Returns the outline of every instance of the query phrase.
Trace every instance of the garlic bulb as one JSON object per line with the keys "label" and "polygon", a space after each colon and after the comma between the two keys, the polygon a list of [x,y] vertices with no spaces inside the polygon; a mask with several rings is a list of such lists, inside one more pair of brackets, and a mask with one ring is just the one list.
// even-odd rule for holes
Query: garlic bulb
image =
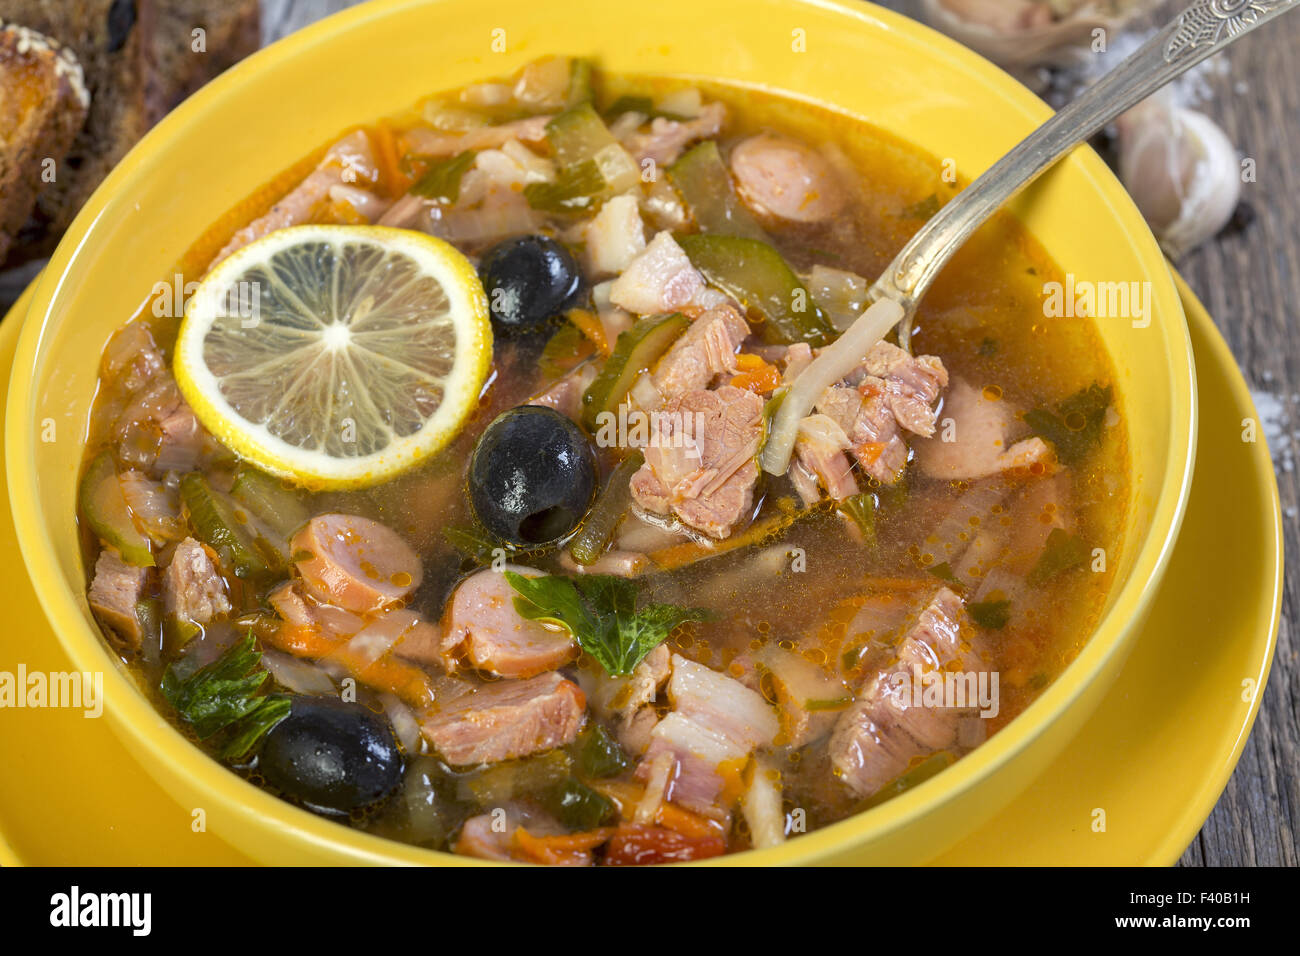
{"label": "garlic bulb", "polygon": [[1235,148],[1221,128],[1204,113],[1177,105],[1170,97],[1155,95],[1127,112],[1119,119],[1119,176],[1168,255],[1175,259],[1219,232],[1230,219],[1240,198],[1241,169]]}
{"label": "garlic bulb", "polygon": [[1153,5],[1153,0],[919,0],[920,11],[926,22],[1013,73],[1024,75],[1035,67],[1070,65],[1092,49],[1097,30],[1103,30],[1107,36],[1120,29],[1137,14]]}

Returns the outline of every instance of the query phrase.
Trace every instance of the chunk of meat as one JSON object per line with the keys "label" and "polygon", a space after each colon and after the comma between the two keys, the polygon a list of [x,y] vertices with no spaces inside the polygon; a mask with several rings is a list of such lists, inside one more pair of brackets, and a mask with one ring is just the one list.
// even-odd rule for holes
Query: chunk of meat
{"label": "chunk of meat", "polygon": [[421,664],[443,667],[440,629],[413,611],[398,607],[385,608],[372,615],[360,615],[329,604],[323,604],[304,594],[301,582],[288,582],[269,593],[267,601],[286,623],[338,640],[359,636],[363,638],[358,647],[369,644],[369,659],[373,661],[390,649],[400,657]]}
{"label": "chunk of meat", "polygon": [[180,514],[179,500],[176,491],[134,469],[129,469],[118,474],[120,485],[133,519],[155,544],[161,545],[170,542],[176,542],[186,537],[186,525]]}
{"label": "chunk of meat", "polygon": [[595,363],[588,362],[566,374],[540,394],[530,399],[527,404],[546,406],[554,409],[572,420],[577,421],[582,411],[582,398],[584,393],[594,380],[599,370]]}
{"label": "chunk of meat", "polygon": [[751,511],[759,470],[755,460],[762,434],[762,401],[755,393],[725,385],[716,391],[696,390],[668,403],[653,419],[651,441],[644,451],[645,464],[631,477],[632,496],[643,509],[662,515],[674,515],[685,524],[716,538],[725,538]]}
{"label": "chunk of meat", "polygon": [[972,481],[955,499],[949,496],[939,500],[931,510],[937,516],[933,529],[922,538],[922,554],[929,554],[935,564],[947,562],[955,568],[960,566],[965,554],[976,536],[976,529],[986,530],[995,529],[1000,525],[997,517],[1016,487],[1011,481],[1001,476]]}
{"label": "chunk of meat", "polygon": [[895,652],[897,633],[906,621],[911,610],[907,601],[896,592],[883,592],[861,596],[856,611],[846,627],[843,640],[826,650],[840,665],[844,674],[860,674],[873,673],[890,660]]}
{"label": "chunk of meat", "polygon": [[331,198],[331,192],[335,187],[351,186],[361,190],[380,181],[374,150],[369,136],[364,130],[356,130],[332,145],[316,168],[296,187],[274,205],[268,212],[237,232],[216,256],[209,266],[209,270],[240,248],[276,230],[309,222]]}
{"label": "chunk of meat", "polygon": [[168,471],[188,471],[199,467],[208,446],[209,437],[184,399],[170,373],[165,371],[155,375],[147,385],[134,394],[114,423],[113,432],[118,442],[119,458],[128,465],[158,476]]}
{"label": "chunk of meat", "polygon": [[672,674],[668,691],[674,710],[655,725],[644,757],[637,769],[637,776],[645,780],[661,754],[669,754],[676,763],[676,772],[671,777],[666,799],[691,810],[715,817],[726,813],[728,799],[739,794],[728,794],[728,777],[734,778],[755,748],[772,745],[780,729],[776,713],[759,694],[734,679],[676,654],[671,657]]}
{"label": "chunk of meat", "polygon": [[127,564],[116,550],[106,547],[97,558],[94,573],[87,597],[89,605],[100,622],[130,650],[139,650],[142,642],[142,630],[136,607],[144,595],[149,581],[150,569]]}
{"label": "chunk of meat", "polygon": [[511,852],[511,838],[512,828],[507,828],[505,816],[488,813],[477,815],[466,820],[452,849],[454,853],[480,859],[505,862],[513,859]]}
{"label": "chunk of meat", "polygon": [[820,502],[822,496],[818,476],[811,469],[807,467],[796,457],[790,464],[787,475],[805,506],[812,506]]}
{"label": "chunk of meat", "polygon": [[726,108],[722,103],[712,102],[702,106],[698,116],[690,119],[680,120],[658,117],[651,120],[648,127],[644,129],[640,126],[624,132],[620,139],[639,164],[648,158],[661,166],[675,162],[690,143],[717,136],[726,118]]}
{"label": "chunk of meat", "polygon": [[824,414],[816,414],[800,420],[795,448],[798,463],[815,475],[832,499],[843,500],[858,493],[859,488],[851,470],[851,465],[844,452],[852,446],[843,430],[835,420]]}
{"label": "chunk of meat", "polygon": [[665,644],[659,644],[625,677],[612,677],[601,673],[596,675],[591,684],[590,699],[594,712],[610,722],[621,745],[634,756],[643,753],[649,743],[650,733],[658,720],[654,707],[661,689],[671,674],[670,653]]}
{"label": "chunk of meat", "polygon": [[853,385],[868,382],[884,391],[884,400],[899,425],[916,435],[931,436],[935,428],[935,402],[950,379],[939,357],[929,355],[913,356],[895,345],[882,341],[874,345],[861,365],[848,379]]}
{"label": "chunk of meat", "polygon": [[1019,557],[1016,570],[1027,574],[1037,562],[1052,531],[1056,529],[1073,531],[1072,483],[1071,472],[1063,470],[1048,478],[1031,483],[1026,487],[1020,500],[1011,507],[1023,518],[1013,523],[1009,546],[1010,553]]}
{"label": "chunk of meat", "polygon": [[839,426],[847,437],[854,456],[867,474],[884,484],[893,484],[899,480],[908,461],[909,449],[900,436],[896,420],[887,406],[881,391],[874,388],[858,389],[833,385],[825,391],[815,406],[816,412],[827,416]]}
{"label": "chunk of meat", "polygon": [[806,223],[829,219],[842,209],[847,198],[845,190],[835,171],[825,158],[808,145],[766,132],[744,140],[732,150],[730,165],[739,195],[759,217]]}
{"label": "chunk of meat", "polygon": [[978,704],[968,699],[970,706],[956,707],[957,701],[945,700],[943,706],[926,706],[914,697],[913,685],[920,675],[974,675],[987,670],[980,650],[963,637],[964,612],[961,599],[948,588],[938,590],[900,643],[896,663],[889,669],[878,671],[862,688],[855,703],[837,721],[830,743],[831,760],[837,774],[860,797],[870,795],[906,771],[914,759],[942,750],[957,748],[963,724],[976,714]]}
{"label": "chunk of meat", "polygon": [[358,613],[371,612],[405,599],[418,587],[422,579],[422,566],[418,555],[398,534],[383,524],[363,517],[333,513],[314,517],[292,537],[289,553],[299,556],[296,566],[309,593],[318,600]]}
{"label": "chunk of meat", "polygon": [[850,697],[849,688],[843,679],[829,674],[821,667],[792,650],[787,650],[776,644],[765,644],[755,655],[756,663],[761,667],[776,703],[781,725],[781,734],[777,742],[790,747],[801,747],[822,737],[831,732],[839,712],[837,708]]}
{"label": "chunk of meat", "polygon": [[[514,599],[516,593],[502,572],[495,569],[483,569],[472,574],[457,587],[447,605],[444,618],[441,657],[449,673],[468,666],[493,675],[510,678],[526,678],[561,667],[577,656],[577,644],[569,633],[522,617],[515,608]],[[525,567],[508,565],[503,568],[528,577],[537,577],[539,572]]]}
{"label": "chunk of meat", "polygon": [[165,615],[172,620],[206,625],[219,616],[229,613],[231,605],[226,593],[226,584],[220,573],[214,554],[198,541],[187,537],[177,545],[162,578]]}
{"label": "chunk of meat", "polygon": [[812,348],[808,343],[800,342],[785,347],[779,359],[783,365],[783,383],[789,384],[810,365],[813,360]]}
{"label": "chunk of meat", "polygon": [[101,360],[101,379],[115,383],[127,394],[133,394],[148,384],[160,373],[166,370],[167,364],[156,344],[148,323],[143,321],[131,321],[112,336]]}
{"label": "chunk of meat", "polygon": [[348,652],[354,661],[373,663],[391,652],[402,658],[419,663],[441,665],[441,635],[438,627],[426,621],[416,612],[403,608],[387,608],[366,619],[349,641]]}
{"label": "chunk of meat", "polygon": [[739,312],[729,305],[722,305],[701,314],[673,344],[660,360],[652,375],[652,381],[665,399],[680,397],[688,392],[706,388],[719,374],[733,374],[736,370],[736,352],[749,333],[749,326]]}
{"label": "chunk of meat", "polygon": [[476,155],[472,166],[462,177],[456,202],[456,206],[467,207],[476,204],[493,191],[510,190],[517,193],[533,183],[554,181],[556,174],[554,163],[538,155],[512,138],[500,149],[485,149]]}
{"label": "chunk of meat", "polygon": [[[411,664],[442,667],[439,629],[415,612],[401,607],[389,607],[365,616],[319,602],[304,593],[302,582],[289,582],[269,593],[267,600],[285,622],[272,640],[275,645],[296,656],[327,661],[350,672],[358,681],[386,693],[391,693],[418,710],[428,705],[436,694],[426,670]],[[440,699],[444,692],[460,691],[457,680],[444,675],[440,679],[448,683],[436,693]]]}
{"label": "chunk of meat", "polygon": [[1021,619],[1044,601],[1042,593],[1027,584],[1026,576],[1040,560],[1050,533],[1057,529],[1073,531],[1070,472],[1064,470],[1051,477],[1030,483],[1007,508],[1011,526],[982,531],[977,536],[955,570],[973,588],[972,601],[1010,600],[1013,619]]}
{"label": "chunk of meat", "polygon": [[610,302],[637,315],[650,315],[678,311],[703,301],[707,290],[703,277],[692,264],[684,251],[667,231],[659,232],[614,281],[610,289]]}
{"label": "chunk of meat", "polygon": [[[407,625],[402,634],[394,644],[393,649],[398,656],[418,664],[441,666],[441,631],[437,626],[418,617]],[[393,616],[410,614],[410,611],[398,610],[385,613]]]}
{"label": "chunk of meat", "polygon": [[494,762],[526,756],[570,743],[575,739],[584,720],[586,699],[578,686],[553,671],[524,680],[503,680],[489,683],[440,707],[436,706],[423,716],[421,724],[424,735],[432,747],[450,764],[460,766]]}
{"label": "chunk of meat", "polygon": [[268,603],[284,621],[295,626],[312,629],[331,637],[342,638],[356,634],[365,624],[365,617],[332,605],[320,603],[303,593],[304,588],[301,582],[288,582],[273,590],[267,597]]}
{"label": "chunk of meat", "polygon": [[496,125],[479,127],[457,132],[444,132],[422,127],[415,127],[403,134],[408,151],[417,155],[433,158],[449,157],[466,150],[479,150],[500,149],[513,140],[523,143],[541,144],[546,138],[546,126],[552,117],[548,115],[539,115]]}
{"label": "chunk of meat", "polygon": [[636,197],[629,193],[610,198],[584,227],[585,253],[589,270],[595,276],[601,277],[622,273],[646,247],[645,230],[640,214]]}
{"label": "chunk of meat", "polygon": [[1055,469],[1054,453],[1042,438],[1032,437],[1010,444],[1009,438],[1016,426],[1017,411],[1008,401],[985,390],[978,390],[964,381],[956,380],[946,394],[943,412],[945,419],[952,419],[952,427],[939,435],[915,443],[919,466],[927,476],[944,480],[973,480],[1007,472],[1049,473]]}

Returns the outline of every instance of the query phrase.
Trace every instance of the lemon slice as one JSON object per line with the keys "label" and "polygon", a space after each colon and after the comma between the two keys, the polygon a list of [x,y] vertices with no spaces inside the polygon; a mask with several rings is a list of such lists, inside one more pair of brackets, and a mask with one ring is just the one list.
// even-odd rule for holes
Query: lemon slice
{"label": "lemon slice", "polygon": [[412,468],[438,452],[455,436],[476,404],[491,363],[492,337],[486,296],[471,263],[449,244],[421,233],[380,227],[310,225],[278,230],[246,246],[219,264],[201,283],[188,302],[176,345],[174,371],[180,390],[201,422],[226,446],[270,473],[316,489],[356,488],[376,484]]}

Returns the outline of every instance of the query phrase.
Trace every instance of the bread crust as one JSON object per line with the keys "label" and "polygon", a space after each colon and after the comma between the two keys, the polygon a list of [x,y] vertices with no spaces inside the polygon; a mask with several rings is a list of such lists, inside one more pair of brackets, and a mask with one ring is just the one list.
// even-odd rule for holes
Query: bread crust
{"label": "bread crust", "polygon": [[44,181],[43,176],[51,160],[56,173],[85,120],[90,100],[81,64],[73,52],[56,41],[32,29],[0,20],[0,264],[4,261],[18,233],[32,211]]}
{"label": "bread crust", "polygon": [[[256,49],[260,41],[260,13],[258,0],[2,0],[4,12],[77,52],[92,99],[90,113],[59,166],[57,182],[42,185],[11,250],[7,266],[47,256],[98,185],[153,124],[206,81]],[[191,51],[192,30],[198,26],[205,30],[206,52]]]}

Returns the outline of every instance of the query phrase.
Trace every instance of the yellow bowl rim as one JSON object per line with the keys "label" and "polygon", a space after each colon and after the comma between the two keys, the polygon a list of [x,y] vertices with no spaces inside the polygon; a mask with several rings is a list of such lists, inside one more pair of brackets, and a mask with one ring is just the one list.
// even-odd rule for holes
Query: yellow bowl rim
{"label": "yellow bowl rim", "polygon": [[[6,416],[6,457],[12,512],[22,554],[44,612],[77,669],[105,673],[105,709],[117,728],[154,759],[168,763],[228,807],[246,826],[263,827],[269,817],[305,845],[332,852],[339,862],[382,864],[475,865],[483,862],[401,843],[356,830],[282,801],[234,774],[182,736],[131,683],[99,633],[83,615],[72,590],[64,586],[55,547],[39,520],[39,477],[30,451],[36,439],[36,368],[52,307],[61,289],[68,266],[103,213],[109,195],[129,184],[146,157],[160,152],[198,121],[205,106],[238,84],[257,83],[260,66],[299,54],[326,36],[344,32],[372,18],[399,16],[403,9],[426,5],[428,0],[374,0],[330,16],[262,49],[202,88],[151,130],[105,180],[76,218],[42,274],[18,342]],[[811,863],[833,851],[898,831],[966,792],[1015,758],[1072,706],[1115,655],[1128,646],[1164,574],[1187,505],[1195,456],[1197,417],[1195,371],[1186,320],[1164,256],[1136,206],[1095,152],[1085,146],[1063,161],[1080,167],[1105,200],[1105,209],[1133,238],[1142,262],[1148,263],[1160,313],[1181,330],[1182,357],[1177,353],[1178,329],[1172,329],[1169,460],[1152,518],[1152,530],[1164,528],[1163,535],[1149,533],[1111,607],[1077,657],[1027,709],[984,744],[933,779],[873,809],[803,835],[776,848],[732,854],[707,862],[725,865],[791,865]],[[830,10],[872,28],[880,26],[923,43],[952,66],[1001,91],[1008,107],[1036,124],[1051,116],[1050,108],[1021,84],[967,48],[902,15],[862,2],[850,5],[833,0],[787,0],[792,4]]]}

